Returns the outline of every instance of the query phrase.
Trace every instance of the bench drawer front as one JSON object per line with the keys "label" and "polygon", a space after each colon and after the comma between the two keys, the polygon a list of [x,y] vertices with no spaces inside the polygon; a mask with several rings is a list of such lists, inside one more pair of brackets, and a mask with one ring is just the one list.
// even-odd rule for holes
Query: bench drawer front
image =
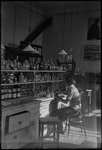
{"label": "bench drawer front", "polygon": [[27,113],[18,114],[20,115],[11,116],[9,119],[9,126],[8,130],[9,134],[11,132],[13,132],[20,129],[30,125],[30,112],[25,112]]}

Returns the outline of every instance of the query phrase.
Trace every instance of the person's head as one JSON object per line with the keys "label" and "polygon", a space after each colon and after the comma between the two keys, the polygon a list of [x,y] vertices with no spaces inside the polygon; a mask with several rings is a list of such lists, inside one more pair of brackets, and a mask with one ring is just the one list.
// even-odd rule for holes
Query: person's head
{"label": "person's head", "polygon": [[68,75],[65,77],[65,81],[67,86],[71,86],[73,83],[75,86],[76,82],[75,79],[71,77]]}

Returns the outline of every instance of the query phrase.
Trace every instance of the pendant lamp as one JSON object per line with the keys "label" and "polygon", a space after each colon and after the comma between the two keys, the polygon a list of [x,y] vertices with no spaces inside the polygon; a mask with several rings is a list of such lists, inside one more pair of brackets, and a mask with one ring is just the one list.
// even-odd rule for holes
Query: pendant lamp
{"label": "pendant lamp", "polygon": [[[39,54],[39,52],[31,46],[31,44],[28,45],[28,46],[23,49],[23,51],[32,53],[37,54]],[[29,34],[31,31],[31,0],[30,2],[30,21],[29,30]]]}
{"label": "pendant lamp", "polygon": [[[65,58],[67,54],[67,53],[64,49],[63,47],[62,50],[58,53],[59,55],[59,61],[62,62],[60,63],[65,62]],[[64,7],[64,15],[63,28],[63,32],[62,43],[63,41],[62,45],[64,48],[64,39],[65,25],[65,14],[66,6],[66,2],[65,0]]]}
{"label": "pendant lamp", "polygon": [[[72,57],[72,51],[73,49],[71,41],[72,41],[72,15],[73,11],[72,13],[73,9],[73,3],[71,9],[72,7],[71,11],[72,9],[71,14],[71,18],[70,31],[70,42],[69,55]],[[71,59],[70,57],[71,61],[72,61],[72,58]]]}
{"label": "pendant lamp", "polygon": [[32,48],[33,47],[29,44],[26,48],[22,49],[24,50],[22,51],[34,53],[40,54],[39,53],[36,49]]}

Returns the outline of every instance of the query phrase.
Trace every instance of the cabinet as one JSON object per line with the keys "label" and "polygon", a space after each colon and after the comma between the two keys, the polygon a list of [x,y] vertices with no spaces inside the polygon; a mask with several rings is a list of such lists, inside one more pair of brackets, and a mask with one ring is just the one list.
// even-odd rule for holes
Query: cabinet
{"label": "cabinet", "polygon": [[[38,138],[37,133],[38,133],[37,129],[38,125],[38,119],[40,112],[40,101],[35,100],[34,102],[33,97],[30,98],[32,98],[32,102],[31,99],[29,103],[21,104],[13,106],[12,105],[10,106],[2,107],[2,111],[1,128],[1,143],[2,149],[11,149],[20,148],[27,144],[27,143],[31,143],[33,140],[33,142],[37,142]],[[25,98],[28,99],[28,97]]]}

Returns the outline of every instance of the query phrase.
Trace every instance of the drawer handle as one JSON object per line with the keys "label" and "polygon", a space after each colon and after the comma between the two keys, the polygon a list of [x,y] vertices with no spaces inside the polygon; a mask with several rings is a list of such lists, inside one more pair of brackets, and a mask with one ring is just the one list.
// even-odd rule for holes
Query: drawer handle
{"label": "drawer handle", "polygon": [[22,121],[19,121],[18,124],[22,124]]}
{"label": "drawer handle", "polygon": [[17,138],[17,135],[16,135],[12,138],[15,139]]}

